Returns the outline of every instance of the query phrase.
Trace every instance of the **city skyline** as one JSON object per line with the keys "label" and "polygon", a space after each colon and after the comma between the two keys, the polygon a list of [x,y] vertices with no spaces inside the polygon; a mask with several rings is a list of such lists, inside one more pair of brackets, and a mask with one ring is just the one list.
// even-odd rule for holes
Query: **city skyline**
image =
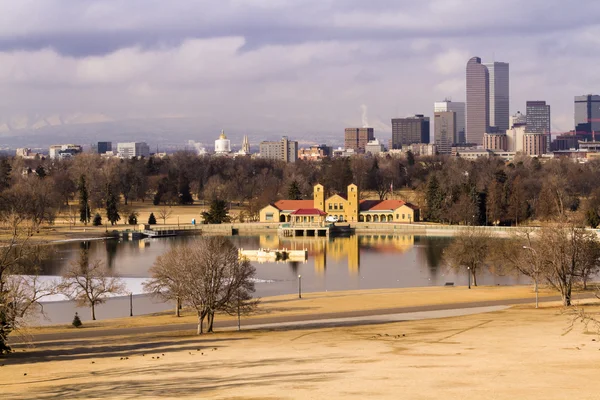
{"label": "city skyline", "polygon": [[[598,31],[593,17],[600,9],[600,5],[590,1],[579,2],[577,12],[564,9],[561,1],[501,2],[436,1],[410,2],[377,1],[368,3],[331,1],[288,4],[276,1],[257,3],[225,2],[209,7],[203,2],[127,2],[74,2],[56,0],[42,3],[4,1],[0,45],[0,134],[18,134],[47,126],[69,124],[114,124],[126,120],[146,120],[152,133],[170,131],[181,118],[191,118],[199,135],[213,135],[216,126],[226,126],[233,132],[242,132],[247,126],[266,127],[295,135],[307,130],[337,132],[347,126],[362,126],[361,106],[368,108],[369,125],[379,132],[391,133],[390,119],[421,113],[433,118],[431,103],[446,97],[465,102],[464,64],[472,54],[486,61],[502,60],[511,64],[511,113],[525,110],[526,100],[543,99],[552,105],[552,132],[573,130],[573,96],[597,92],[600,80],[586,65],[593,64],[588,49],[594,46]],[[427,18],[419,24],[413,22],[425,14]],[[158,130],[155,120],[166,121]],[[118,131],[120,126],[106,128]]]}

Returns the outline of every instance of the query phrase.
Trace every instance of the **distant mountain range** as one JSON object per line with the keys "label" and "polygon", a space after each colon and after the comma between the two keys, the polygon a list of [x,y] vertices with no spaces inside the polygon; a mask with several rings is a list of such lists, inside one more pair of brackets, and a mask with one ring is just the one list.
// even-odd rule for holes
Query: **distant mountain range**
{"label": "distant mountain range", "polygon": [[5,118],[0,117],[0,148],[9,147],[13,149],[19,147],[46,148],[51,144],[74,143],[86,146],[99,141],[123,142],[128,141],[146,141],[152,150],[185,148],[189,140],[202,143],[207,149],[211,149],[222,128],[230,140],[233,148],[240,148],[244,134],[248,136],[252,146],[256,146],[263,140],[279,140],[282,135],[287,135],[293,140],[298,140],[301,147],[313,143],[322,143],[335,146],[343,145],[343,128],[338,132],[312,132],[275,129],[261,128],[251,130],[234,122],[229,126],[218,126],[214,123],[203,119],[187,118],[163,118],[121,119],[102,114],[22,115]]}

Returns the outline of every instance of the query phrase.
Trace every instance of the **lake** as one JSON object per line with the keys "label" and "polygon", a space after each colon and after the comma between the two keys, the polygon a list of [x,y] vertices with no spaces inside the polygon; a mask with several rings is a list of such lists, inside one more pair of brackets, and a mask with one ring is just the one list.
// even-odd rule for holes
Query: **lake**
{"label": "lake", "polygon": [[[308,292],[432,286],[442,286],[449,282],[459,285],[467,285],[467,275],[465,271],[457,272],[443,265],[442,252],[451,242],[451,238],[408,235],[355,235],[348,237],[324,238],[280,238],[277,234],[256,236],[234,236],[230,238],[236,246],[246,249],[269,248],[308,249],[308,258],[306,262],[284,262],[252,263],[256,268],[256,296],[261,297],[298,293],[298,274],[302,277],[302,292]],[[143,294],[141,283],[149,277],[149,270],[158,256],[165,252],[175,242],[197,240],[193,237],[173,237],[129,241],[115,240],[61,243],[53,246],[52,257],[43,263],[43,274],[49,276],[59,276],[68,264],[77,260],[84,247],[89,253],[90,260],[100,259],[117,275],[123,277],[130,292],[134,293],[134,311],[136,315],[164,310],[173,307]],[[71,302],[57,302],[53,301],[44,305],[50,318],[40,323],[61,323],[70,322],[76,309]],[[96,311],[99,319],[129,315],[129,298],[110,299]],[[482,270],[478,276],[479,285],[502,285],[525,284],[529,282],[528,278],[513,276],[500,276]],[[88,309],[78,309],[83,319],[87,319]]]}

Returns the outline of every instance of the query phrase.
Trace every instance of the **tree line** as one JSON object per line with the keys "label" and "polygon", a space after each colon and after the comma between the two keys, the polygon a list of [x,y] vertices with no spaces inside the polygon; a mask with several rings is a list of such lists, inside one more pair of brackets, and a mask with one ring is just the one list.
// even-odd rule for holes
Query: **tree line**
{"label": "tree line", "polygon": [[[134,202],[150,202],[158,206],[185,205],[200,201],[209,203],[216,200],[239,204],[243,210],[239,221],[257,221],[261,207],[283,198],[311,199],[315,183],[322,183],[329,193],[344,192],[350,183],[357,183],[363,195],[368,192],[381,199],[389,198],[393,189],[395,196],[414,203],[422,208],[424,220],[434,222],[474,225],[518,225],[576,214],[589,225],[595,227],[600,224],[600,189],[596,183],[600,181],[600,161],[593,160],[585,164],[578,164],[566,159],[556,159],[540,162],[537,158],[519,157],[508,163],[496,158],[483,157],[474,161],[445,156],[415,157],[409,153],[403,158],[373,158],[360,156],[291,163],[262,159],[198,156],[183,150],[163,158],[130,159],[126,160],[105,158],[92,154],[82,154],[67,160],[0,158],[0,212],[13,212],[26,217],[37,224],[53,222],[59,212],[72,214],[75,222],[93,220],[98,210],[105,210],[110,224],[134,220],[128,207]],[[80,210],[73,211],[69,204],[75,199],[79,200]]]}

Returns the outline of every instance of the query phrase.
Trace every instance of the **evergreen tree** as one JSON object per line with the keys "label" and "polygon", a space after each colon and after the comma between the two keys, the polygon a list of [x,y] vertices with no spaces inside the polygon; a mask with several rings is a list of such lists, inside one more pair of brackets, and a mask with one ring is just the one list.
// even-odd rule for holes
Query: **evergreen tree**
{"label": "evergreen tree", "polygon": [[188,205],[193,204],[193,198],[191,192],[189,180],[185,176],[181,176],[179,182],[179,204],[181,204]]}
{"label": "evergreen tree", "polygon": [[11,176],[12,167],[10,163],[6,158],[2,158],[0,162],[0,191],[1,191],[10,187],[11,181]]}
{"label": "evergreen tree", "polygon": [[45,178],[47,174],[44,167],[41,165],[39,165],[36,169],[35,171],[37,176],[41,179]]}
{"label": "evergreen tree", "polygon": [[118,200],[112,189],[109,184],[107,189],[106,212],[108,221],[113,225],[121,219],[118,210]]}
{"label": "evergreen tree", "polygon": [[594,229],[596,229],[600,224],[600,216],[599,216],[597,211],[591,208],[586,212],[586,221],[589,226]]}
{"label": "evergreen tree", "polygon": [[131,225],[137,225],[137,218],[138,214],[134,212],[132,212],[128,217],[128,224]]}
{"label": "evergreen tree", "polygon": [[85,176],[84,178],[83,174],[80,178],[78,187],[79,193],[79,197],[80,221],[85,223],[87,225],[90,221],[92,216],[90,207],[89,202],[89,193],[87,188]]}
{"label": "evergreen tree", "polygon": [[211,224],[218,224],[230,222],[230,218],[228,215],[227,204],[224,200],[216,199],[211,202],[210,208],[208,212],[202,212],[204,223]]}
{"label": "evergreen tree", "polygon": [[415,162],[415,158],[413,153],[410,150],[406,152],[406,157],[408,166],[414,166]]}
{"label": "evergreen tree", "polygon": [[426,215],[427,220],[432,221],[439,221],[441,217],[442,209],[443,198],[444,196],[439,184],[438,179],[434,173],[429,179],[427,184],[426,195],[427,210]]}
{"label": "evergreen tree", "polygon": [[301,198],[301,193],[298,182],[295,180],[293,180],[290,185],[288,189],[288,199],[293,200],[300,200]]}
{"label": "evergreen tree", "polygon": [[92,222],[93,226],[101,226],[102,224],[102,218],[100,214],[98,213],[96,213],[94,217]]}
{"label": "evergreen tree", "polygon": [[151,225],[155,225],[157,223],[156,218],[153,213],[151,213],[148,219],[148,224]]}
{"label": "evergreen tree", "polygon": [[72,325],[77,328],[78,328],[83,325],[82,324],[80,317],[79,317],[77,312],[76,311],[74,318],[72,322]]}

